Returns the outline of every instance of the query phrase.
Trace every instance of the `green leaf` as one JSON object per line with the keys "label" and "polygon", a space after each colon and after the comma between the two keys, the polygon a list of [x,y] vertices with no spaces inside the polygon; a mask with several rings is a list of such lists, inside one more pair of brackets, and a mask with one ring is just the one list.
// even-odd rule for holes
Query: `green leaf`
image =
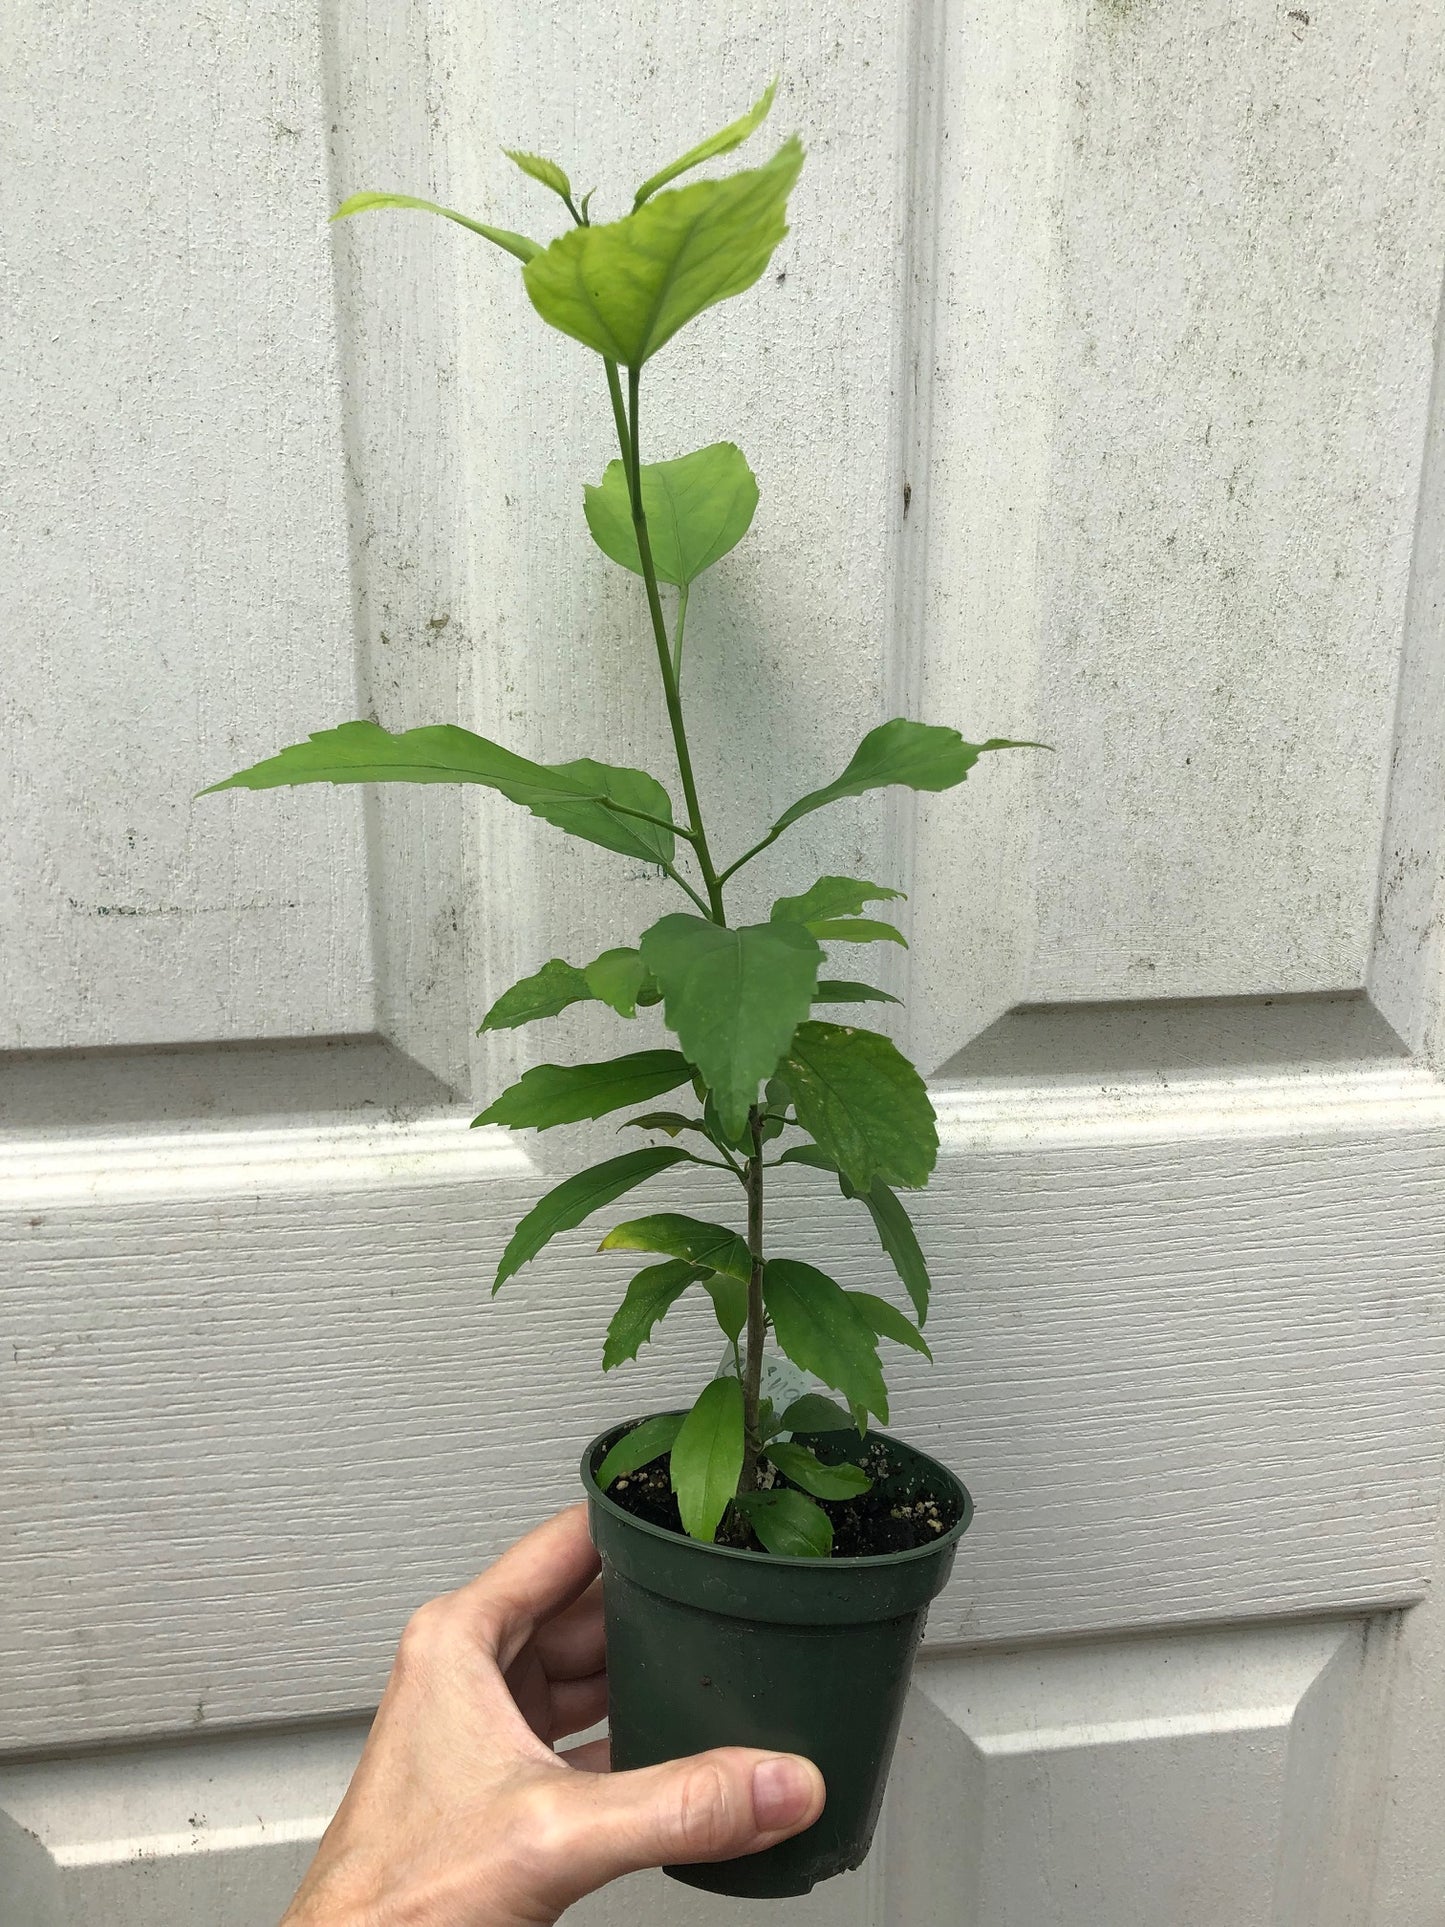
{"label": "green leaf", "polygon": [[735,1344],[746,1325],[748,1310],[748,1284],[738,1279],[717,1272],[702,1281],[711,1296],[717,1321],[725,1336]]}
{"label": "green leaf", "polygon": [[813,1000],[814,1004],[873,1002],[900,1003],[900,999],[873,986],[857,981],[820,979]]}
{"label": "green leaf", "polygon": [[857,1429],[850,1413],[822,1395],[810,1393],[802,1395],[788,1406],[780,1418],[781,1429],[793,1432],[823,1433],[844,1430],[852,1432]]}
{"label": "green leaf", "polygon": [[1003,749],[1041,746],[995,738],[980,745],[966,743],[957,730],[894,718],[868,733],[840,777],[830,784],[799,799],[775,823],[769,835],[775,835],[804,816],[835,801],[880,787],[899,785],[922,791],[939,792],[963,782],[982,753]]}
{"label": "green leaf", "polygon": [[[676,842],[670,801],[660,782],[643,772],[584,759],[542,766],[455,725],[426,726],[394,734],[369,721],[355,721],[319,733],[200,792],[204,795],[232,788],[261,789],[317,782],[475,783],[491,788],[571,834],[620,853],[655,863],[671,861]],[[619,809],[662,819],[656,825]]]}
{"label": "green leaf", "polygon": [[642,1270],[630,1281],[623,1300],[609,1324],[603,1351],[603,1370],[607,1371],[636,1356],[641,1346],[650,1338],[653,1328],[677,1299],[704,1275],[697,1268],[679,1260],[670,1260]]}
{"label": "green leaf", "polygon": [[744,1456],[744,1415],[742,1386],[735,1377],[714,1378],[703,1390],[684,1421],[670,1453],[670,1476],[685,1531],[694,1539],[712,1543],[725,1510],[736,1493]]}
{"label": "green leaf", "polygon": [[682,174],[741,145],[765,119],[773,103],[777,82],[775,77],[757,102],[742,116],[717,133],[690,149],[681,157],[651,176],[638,188],[634,200],[634,209],[639,207],[660,189]]}
{"label": "green leaf", "polygon": [[897,1307],[881,1297],[861,1291],[851,1291],[847,1294],[859,1307],[875,1333],[914,1350],[933,1362],[931,1350],[920,1332]]}
{"label": "green leaf", "polygon": [[774,1258],[763,1266],[763,1297],[779,1346],[795,1363],[844,1395],[850,1404],[875,1413],[885,1424],[888,1416],[887,1397],[877,1353],[877,1337],[863,1309],[852,1302],[852,1296],[823,1272],[801,1261]]}
{"label": "green leaf", "polygon": [[562,959],[552,958],[532,975],[519,981],[502,994],[489,1009],[479,1028],[479,1033],[524,1025],[559,1013],[577,1002],[591,999],[593,994],[583,973]]}
{"label": "green leaf", "polygon": [[842,1500],[858,1496],[872,1488],[872,1482],[859,1466],[846,1462],[828,1466],[809,1449],[798,1444],[773,1441],[764,1447],[765,1456],[791,1481],[813,1496],[828,1500]]}
{"label": "green leaf", "polygon": [[712,1091],[726,1135],[736,1137],[746,1125],[748,1109],[756,1099],[759,1083],[773,1072],[811,1003],[822,954],[816,940],[798,925],[778,922],[730,929],[689,914],[676,914],[663,918],[641,937],[642,961],[663,992],[666,1021]]}
{"label": "green leaf", "polygon": [[604,1062],[567,1066],[545,1064],[532,1067],[472,1121],[475,1126],[495,1123],[514,1128],[548,1129],[561,1124],[596,1118],[633,1103],[645,1101],[689,1080],[690,1066],[680,1053],[668,1049],[636,1052]]}
{"label": "green leaf", "polygon": [[883,921],[856,917],[852,918],[812,920],[806,926],[813,935],[822,942],[857,942],[890,941],[907,948],[907,941],[896,927]]}
{"label": "green leaf", "polygon": [[[642,1250],[682,1259],[745,1281],[751,1278],[751,1259],[745,1240],[723,1226],[676,1213],[662,1213],[618,1224],[603,1240],[598,1250]],[[683,1157],[684,1153],[670,1152],[670,1157]]]}
{"label": "green leaf", "polygon": [[524,280],[530,298],[543,320],[615,362],[639,368],[697,313],[754,285],[787,231],[784,207],[804,161],[801,144],[794,136],[764,166],[663,194],[615,223],[572,229],[526,263]]}
{"label": "green leaf", "polygon": [[921,1326],[926,1320],[930,1294],[930,1276],[909,1215],[897,1195],[876,1177],[866,1191],[857,1190],[839,1170],[834,1159],[813,1144],[792,1145],[780,1155],[779,1163],[797,1163],[824,1170],[836,1177],[844,1197],[864,1203],[873,1220],[881,1244],[910,1295]]}
{"label": "green leaf", "polygon": [[774,902],[770,915],[772,920],[810,924],[816,920],[856,916],[869,901],[901,900],[905,893],[866,881],[832,876],[820,877],[802,896],[781,897]]}
{"label": "green leaf", "polygon": [[767,1551],[778,1557],[828,1557],[832,1550],[834,1531],[831,1521],[818,1505],[798,1492],[783,1489],[740,1496],[736,1502],[758,1539]]}
{"label": "green leaf", "polygon": [[559,165],[549,159],[526,152],[502,147],[501,152],[525,174],[550,190],[570,206],[572,193],[569,177]]}
{"label": "green leaf", "polygon": [[[642,465],[641,471],[643,504],[656,573],[660,579],[681,587],[688,584],[736,546],[750,527],[758,500],[757,482],[739,448],[723,441],[674,460]],[[609,462],[600,485],[584,485],[584,507],[588,525],[597,546],[615,562],[637,574],[643,574],[632,513],[630,493],[622,461]]]}
{"label": "green leaf", "polygon": [[543,252],[541,245],[520,234],[481,223],[459,212],[424,199],[398,194],[364,191],[348,198],[331,217],[332,223],[372,209],[394,208],[426,211],[444,217],[491,241],[524,263]]}
{"label": "green leaf", "polygon": [[664,1455],[672,1448],[684,1422],[683,1414],[664,1414],[644,1420],[616,1442],[604,1458],[595,1475],[597,1484],[605,1490],[618,1478],[629,1474]]}
{"label": "green leaf", "polygon": [[627,1018],[635,1017],[637,999],[642,987],[645,972],[639,952],[631,948],[614,948],[606,951],[584,969],[583,975],[590,994]]}
{"label": "green leaf", "polygon": [[705,1123],[701,1118],[690,1118],[680,1113],[671,1111],[655,1111],[624,1121],[619,1129],[633,1127],[654,1131],[661,1131],[674,1138],[685,1130],[694,1130],[707,1136]]}
{"label": "green leaf", "polygon": [[591,1214],[648,1179],[686,1159],[686,1153],[666,1147],[646,1147],[611,1159],[571,1176],[545,1194],[519,1222],[503,1253],[492,1289],[493,1293],[560,1233],[577,1227]]}
{"label": "green leaf", "polygon": [[923,1080],[888,1038],[872,1031],[810,1020],[798,1026],[782,1070],[793,1099],[798,1122],[859,1191],[867,1192],[876,1176],[888,1183],[914,1187],[925,1185],[937,1158],[938,1142],[935,1115]]}

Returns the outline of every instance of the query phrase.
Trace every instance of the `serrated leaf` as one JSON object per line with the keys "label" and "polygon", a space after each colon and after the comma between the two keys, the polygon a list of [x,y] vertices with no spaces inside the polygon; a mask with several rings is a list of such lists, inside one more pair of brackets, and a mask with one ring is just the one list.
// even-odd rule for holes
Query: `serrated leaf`
{"label": "serrated leaf", "polygon": [[798,1122],[858,1190],[867,1192],[875,1179],[911,1187],[925,1185],[936,1161],[938,1142],[935,1116],[923,1080],[891,1041],[877,1032],[811,1020],[799,1025],[780,1073],[788,1084]]}
{"label": "serrated leaf", "polygon": [[763,1267],[763,1297],[779,1346],[793,1362],[839,1392],[854,1406],[870,1411],[886,1424],[888,1413],[887,1397],[877,1353],[877,1337],[864,1312],[834,1280],[812,1266],[797,1260],[772,1259]]}
{"label": "serrated leaf", "polygon": [[514,1128],[546,1129],[601,1116],[634,1103],[647,1101],[689,1080],[690,1066],[678,1051],[654,1050],[632,1053],[607,1061],[570,1066],[545,1064],[532,1067],[472,1121],[475,1126],[495,1123]]}
{"label": "serrated leaf", "polygon": [[642,1270],[630,1281],[622,1302],[609,1324],[603,1351],[603,1370],[607,1371],[636,1356],[658,1322],[685,1291],[705,1275],[699,1270],[682,1260],[670,1260]]}
{"label": "serrated leaf", "polygon": [[676,914],[661,919],[640,939],[642,961],[663,992],[666,1021],[712,1091],[726,1136],[734,1139],[743,1129],[761,1081],[771,1075],[810,1006],[822,954],[817,941],[798,925],[778,922],[730,929],[696,916]]}
{"label": "serrated leaf", "polygon": [[[750,527],[758,500],[757,483],[744,456],[734,444],[723,441],[676,459],[641,466],[642,499],[656,575],[679,588],[688,584],[736,546]],[[619,460],[608,463],[601,484],[584,486],[584,507],[589,529],[600,550],[635,574],[643,574],[624,464]]]}
{"label": "serrated leaf", "polygon": [[501,152],[525,174],[550,190],[566,203],[570,204],[572,193],[569,177],[559,165],[549,159],[526,152],[503,147]]}
{"label": "serrated leaf", "polygon": [[[369,721],[355,721],[319,733],[200,792],[205,795],[232,788],[261,789],[318,782],[475,783],[495,790],[571,834],[617,852],[653,863],[670,862],[676,846],[670,799],[661,784],[644,772],[585,759],[550,766],[537,764],[467,730],[451,725],[426,726],[394,734]],[[608,804],[662,819],[660,825],[620,813]]]}
{"label": "serrated leaf", "polygon": [[819,1394],[809,1393],[801,1396],[790,1404],[782,1414],[780,1424],[782,1429],[792,1432],[825,1433],[833,1431],[857,1431],[851,1413]]}
{"label": "serrated leaf", "polygon": [[742,1387],[735,1377],[714,1378],[702,1391],[683,1423],[671,1450],[670,1476],[685,1531],[694,1539],[712,1543],[725,1510],[736,1493],[744,1456],[744,1412]]}
{"label": "serrated leaf", "polygon": [[881,1002],[899,1004],[901,1000],[889,993],[862,982],[851,980],[820,979],[815,991],[813,1001],[815,1005],[838,1003]]}
{"label": "serrated leaf", "polygon": [[836,1161],[814,1144],[793,1145],[782,1153],[778,1162],[800,1164],[827,1171],[836,1178],[844,1197],[864,1203],[872,1218],[881,1244],[910,1295],[921,1326],[926,1320],[930,1294],[930,1277],[909,1214],[896,1194],[876,1177],[866,1192],[858,1190],[838,1169]]}
{"label": "serrated leaf", "polygon": [[784,207],[804,161],[801,144],[794,136],[764,166],[659,195],[616,223],[572,229],[528,261],[523,274],[528,294],[543,320],[615,362],[639,368],[697,313],[749,288],[759,279],[787,230]]}
{"label": "serrated leaf", "polygon": [[896,927],[883,921],[856,917],[852,918],[820,919],[809,922],[806,927],[821,942],[857,942],[890,941],[907,948],[907,941]]}
{"label": "serrated leaf", "polygon": [[364,191],[348,198],[330,217],[332,223],[374,209],[406,209],[430,212],[454,222],[492,242],[524,263],[543,252],[541,245],[520,234],[481,223],[457,211],[427,200],[400,194]]}
{"label": "serrated leaf", "polygon": [[714,1273],[703,1280],[704,1286],[711,1296],[717,1321],[724,1334],[731,1342],[736,1343],[746,1324],[748,1312],[748,1284],[736,1278],[719,1273]]}
{"label": "serrated leaf", "polygon": [[799,1492],[782,1489],[740,1496],[736,1502],[758,1539],[767,1551],[778,1557],[828,1557],[832,1551],[834,1532],[832,1522],[819,1506]]}
{"label": "serrated leaf", "polygon": [[848,1295],[857,1304],[874,1331],[880,1336],[919,1352],[932,1363],[932,1352],[921,1333],[895,1305],[877,1295],[859,1291],[850,1291]]}
{"label": "serrated leaf", "polygon": [[639,952],[632,948],[620,947],[607,950],[584,969],[583,975],[590,994],[627,1018],[635,1017],[637,1000],[642,987],[645,972]]}
{"label": "serrated leaf", "polygon": [[686,1159],[686,1153],[666,1147],[646,1147],[606,1161],[571,1176],[545,1194],[518,1223],[504,1251],[492,1289],[493,1293],[560,1233],[578,1227],[588,1216],[648,1179]]}
{"label": "serrated leaf", "polygon": [[993,738],[980,745],[966,743],[957,730],[895,718],[867,733],[839,779],[795,802],[774,824],[769,835],[775,835],[802,817],[839,799],[860,795],[875,788],[897,785],[928,792],[941,792],[962,782],[984,752],[1041,745]]}
{"label": "serrated leaf", "polygon": [[773,904],[770,916],[772,920],[811,924],[814,920],[857,916],[867,902],[903,899],[905,893],[869,881],[823,875],[801,896],[781,897]]}
{"label": "serrated leaf", "polygon": [[788,1479],[815,1497],[833,1501],[856,1497],[871,1489],[872,1482],[859,1466],[846,1461],[836,1465],[827,1465],[807,1448],[797,1444],[774,1441],[765,1445],[764,1454]]}
{"label": "serrated leaf", "polygon": [[594,995],[583,973],[562,959],[552,958],[536,972],[514,984],[493,1003],[479,1027],[479,1033],[524,1025],[559,1013],[577,1002],[591,999]]}
{"label": "serrated leaf", "polygon": [[639,207],[655,193],[674,179],[711,159],[733,150],[747,139],[765,119],[773,103],[777,82],[775,77],[757,102],[743,115],[723,129],[690,149],[682,156],[651,176],[637,189],[633,208]]}
{"label": "serrated leaf", "polygon": [[626,1476],[661,1457],[671,1450],[684,1422],[684,1414],[663,1414],[644,1420],[615,1443],[604,1458],[595,1475],[597,1484],[605,1491],[618,1477]]}
{"label": "serrated leaf", "polygon": [[[621,1223],[607,1234],[598,1250],[642,1250],[676,1258],[747,1281],[751,1276],[751,1258],[744,1239],[721,1225],[676,1213],[663,1213]],[[677,1158],[685,1153],[670,1153]]]}

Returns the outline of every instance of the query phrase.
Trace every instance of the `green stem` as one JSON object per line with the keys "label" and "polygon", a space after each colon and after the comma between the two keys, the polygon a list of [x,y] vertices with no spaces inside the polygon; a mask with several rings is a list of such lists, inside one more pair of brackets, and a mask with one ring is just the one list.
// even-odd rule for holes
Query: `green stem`
{"label": "green stem", "polygon": [[685,582],[679,586],[678,604],[673,637],[673,673],[680,690],[684,631],[688,603],[689,585]]}
{"label": "green stem", "polygon": [[783,832],[783,828],[789,826],[780,826],[772,830],[762,839],[720,873],[718,880],[722,885],[740,869],[769,847]]}
{"label": "green stem", "polygon": [[708,903],[673,865],[663,862],[661,867],[666,875],[684,891],[704,915],[710,917],[711,911]]}
{"label": "green stem", "polygon": [[760,1451],[759,1422],[761,1378],[766,1322],[762,1293],[763,1258],[763,1192],[762,1117],[756,1105],[748,1113],[751,1147],[746,1176],[748,1203],[748,1246],[752,1260],[749,1283],[745,1370],[743,1380],[744,1412],[744,1460],[738,1488],[740,1494],[757,1490],[757,1470]]}

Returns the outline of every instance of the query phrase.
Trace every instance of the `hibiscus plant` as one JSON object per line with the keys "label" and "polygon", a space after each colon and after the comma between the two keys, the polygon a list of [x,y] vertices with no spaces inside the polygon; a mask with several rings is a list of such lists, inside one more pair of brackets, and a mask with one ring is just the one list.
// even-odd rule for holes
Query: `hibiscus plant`
{"label": "hibiscus plant", "polygon": [[[505,992],[484,1016],[482,1031],[532,1024],[590,999],[628,1020],[656,1005],[677,1047],[643,1049],[589,1064],[538,1064],[492,1101],[475,1122],[542,1131],[685,1092],[688,1109],[645,1110],[625,1121],[653,1139],[557,1184],[518,1223],[498,1263],[494,1292],[561,1234],[664,1171],[698,1163],[728,1174],[745,1196],[745,1229],[667,1211],[632,1218],[608,1231],[600,1249],[644,1253],[656,1259],[633,1278],[606,1335],[604,1369],[634,1357],[672,1304],[694,1286],[709,1293],[733,1366],[706,1384],[686,1415],[650,1418],[624,1436],[598,1471],[602,1484],[666,1458],[683,1528],[695,1539],[755,1540],[775,1554],[828,1554],[834,1528],[815,1498],[840,1501],[868,1487],[855,1463],[830,1464],[792,1436],[888,1421],[880,1339],[924,1352],[929,1272],[897,1189],[925,1186],[937,1157],[936,1121],[923,1080],[885,1034],[812,1011],[898,1001],[867,983],[827,974],[831,946],[905,942],[898,929],[864,912],[902,893],[881,883],[828,875],[775,902],[765,923],[729,923],[728,883],[803,817],[890,784],[936,793],[962,783],[983,752],[1022,745],[966,742],[956,730],[895,718],[868,732],[840,776],[794,801],[747,850],[725,862],[714,855],[695,778],[682,700],[684,624],[693,583],[747,534],[758,500],[757,483],[739,447],[724,441],[669,460],[643,461],[640,398],[646,365],[695,315],[757,283],[786,232],[786,204],[804,160],[795,136],[760,167],[671,189],[669,183],[744,142],[771,108],[772,86],[749,113],[644,181],[623,219],[595,225],[560,165],[521,151],[507,157],[561,202],[573,224],[547,245],[410,196],[363,192],[345,202],[334,219],[376,208],[420,208],[459,223],[518,259],[525,293],[543,320],[600,356],[620,453],[583,497],[590,535],[609,560],[641,578],[683,804],[652,774],[587,758],[543,765],[453,724],[391,732],[364,720],[325,730],[213,788],[371,782],[483,784],[571,835],[660,869],[686,900],[627,947],[610,948],[582,967],[555,957]],[[828,1175],[867,1213],[915,1313],[766,1247],[764,1173],[776,1163],[808,1166]],[[841,1394],[844,1406],[810,1392],[778,1411],[761,1393],[769,1340],[798,1368]]]}

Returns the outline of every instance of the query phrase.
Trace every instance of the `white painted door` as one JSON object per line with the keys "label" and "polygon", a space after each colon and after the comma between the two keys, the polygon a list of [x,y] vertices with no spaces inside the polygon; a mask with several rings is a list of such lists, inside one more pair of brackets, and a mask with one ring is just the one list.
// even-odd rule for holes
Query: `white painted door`
{"label": "white painted door", "polygon": [[[95,8],[21,0],[5,12],[6,600],[0,1448],[0,1919],[9,1927],[273,1922],[339,1792],[404,1616],[567,1496],[590,1430],[710,1364],[715,1340],[684,1318],[645,1362],[604,1383],[596,1360],[611,1293],[581,1234],[492,1305],[484,1285],[512,1217],[585,1140],[519,1146],[465,1129],[471,1108],[522,1060],[471,1038],[491,995],[544,958],[623,938],[655,913],[659,883],[473,794],[191,796],[199,784],[331,720],[464,721],[521,748],[665,765],[636,597],[590,550],[578,488],[608,457],[608,410],[587,356],[534,323],[509,262],[446,225],[395,216],[327,234],[328,207],[357,187],[401,187],[544,232],[549,212],[495,144],[554,151],[615,210],[620,188],[784,76],[775,127],[801,126],[812,153],[775,272],[660,358],[650,455],[735,435],[764,488],[757,528],[691,614],[692,706],[725,843],[840,766],[865,728],[895,712],[1051,742],[1052,758],[1000,760],[953,797],[810,819],[791,842],[788,877],[839,867],[911,889],[907,1041],[934,1075],[947,1151],[920,1218],[938,1278],[934,1371],[901,1369],[900,1423],[969,1478],[979,1515],[931,1626],[881,1849],[860,1875],[761,1917],[891,1927],[1436,1927],[1445,1917],[1442,1643],[1424,1615],[1440,1492],[1445,1143],[1442,1043],[1445,452],[1430,407],[1445,171],[1445,16],[1427,0],[1199,0],[603,6],[593,1]],[[646,1877],[576,1910],[579,1922],[739,1920],[741,1912]],[[877,1256],[798,1173],[789,1233],[861,1284]],[[544,1048],[609,1040],[569,1013]]]}

